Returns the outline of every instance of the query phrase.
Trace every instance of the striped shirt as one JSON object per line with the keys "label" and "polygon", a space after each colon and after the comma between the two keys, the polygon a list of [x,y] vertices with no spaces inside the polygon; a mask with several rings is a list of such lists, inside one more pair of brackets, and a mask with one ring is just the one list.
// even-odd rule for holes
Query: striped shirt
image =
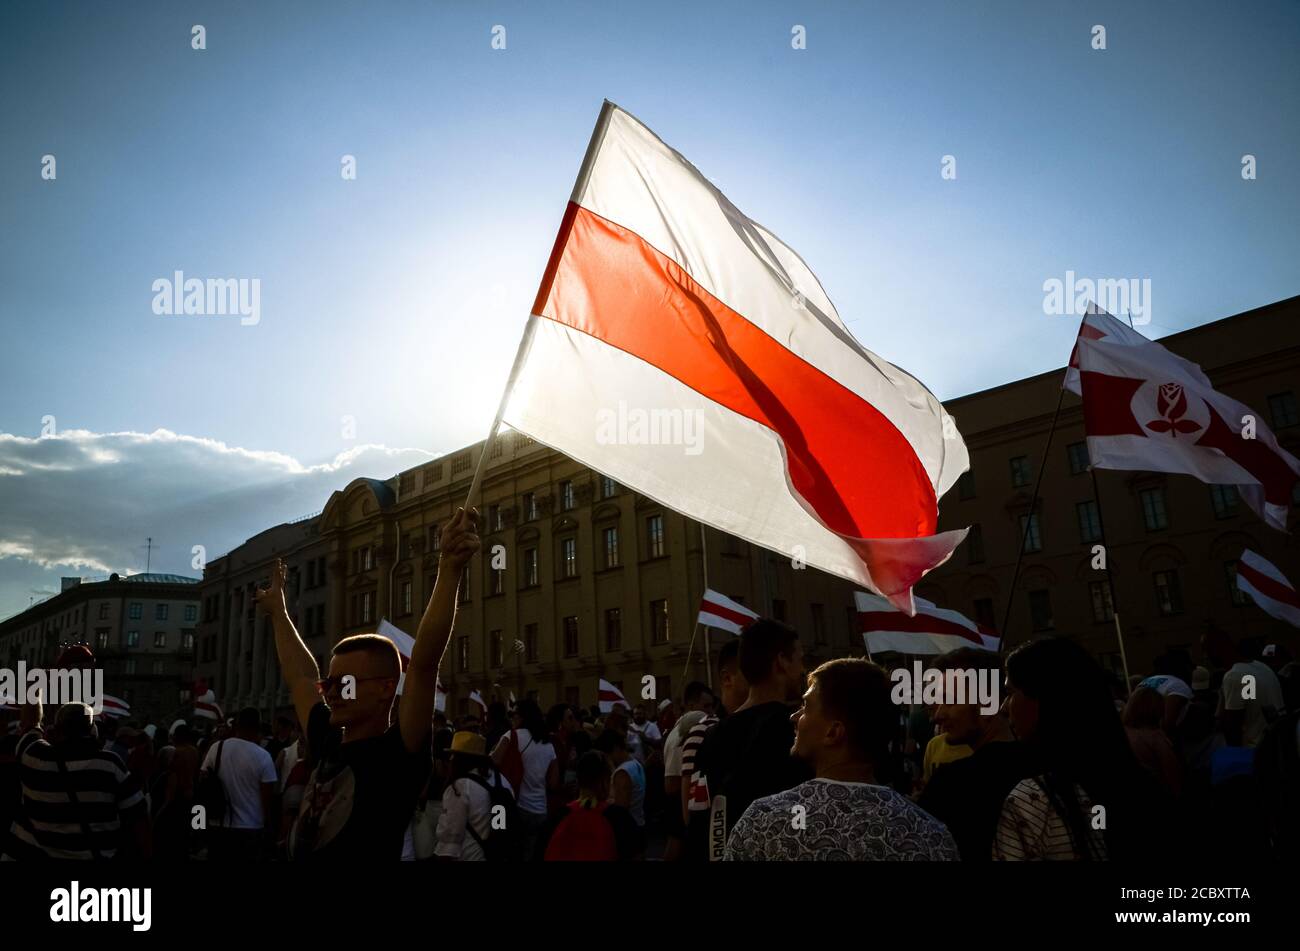
{"label": "striped shirt", "polygon": [[711,713],[691,727],[682,743],[681,764],[681,781],[684,788],[690,790],[690,807],[691,811],[708,809],[709,799],[706,787],[696,788],[699,784],[694,776],[696,756],[709,729],[719,722],[719,718]]}
{"label": "striped shirt", "polygon": [[[21,738],[16,751],[23,798],[18,817],[13,823],[5,859],[59,858],[89,860],[95,857],[112,858],[118,849],[122,824],[146,817],[146,805],[141,791],[117,754],[100,749],[94,740],[81,740],[53,746],[34,731]],[[60,759],[65,763],[66,772],[59,768]]]}
{"label": "striped shirt", "polygon": [[[1093,824],[1093,806],[1083,789],[1076,785],[1075,790],[1086,833],[1086,844],[1076,844],[1065,820],[1052,803],[1039,779],[1032,778],[1021,781],[1012,789],[1004,803],[993,844],[992,857],[998,861],[1075,861],[1083,859],[1106,860],[1107,852],[1103,835]],[[1081,852],[1086,846],[1088,855]]]}

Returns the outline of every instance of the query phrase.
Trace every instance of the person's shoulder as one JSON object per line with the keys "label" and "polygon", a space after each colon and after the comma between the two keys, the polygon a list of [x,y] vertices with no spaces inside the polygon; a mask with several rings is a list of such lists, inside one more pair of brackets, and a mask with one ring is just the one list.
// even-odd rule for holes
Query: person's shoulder
{"label": "person's shoulder", "polygon": [[818,797],[819,791],[819,784],[813,781],[807,781],[786,790],[756,799],[749,806],[745,813],[753,812],[756,817],[776,813],[788,814],[791,807]]}

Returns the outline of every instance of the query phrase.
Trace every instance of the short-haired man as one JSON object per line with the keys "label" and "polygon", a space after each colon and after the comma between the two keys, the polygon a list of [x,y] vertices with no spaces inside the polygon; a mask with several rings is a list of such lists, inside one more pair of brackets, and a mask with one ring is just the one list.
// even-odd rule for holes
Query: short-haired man
{"label": "short-haired man", "polygon": [[880,782],[875,770],[888,762],[888,745],[894,734],[895,711],[890,697],[891,686],[887,671],[867,660],[845,658],[826,662],[811,673],[801,708],[793,715],[796,734],[791,754],[810,765],[816,777],[785,791],[754,800],[736,824],[725,848],[725,860],[796,861],[957,860],[957,845],[942,824],[899,793]]}
{"label": "short-haired man", "polygon": [[722,860],[725,843],[733,825],[755,799],[792,788],[812,776],[807,764],[790,756],[795,734],[790,712],[803,690],[805,680],[801,645],[796,631],[771,619],[759,619],[739,634],[739,668],[748,686],[748,694],[740,709],[711,728],[700,747],[695,766],[709,790],[708,859]]}
{"label": "short-haired man", "polygon": [[[951,744],[968,745],[973,754],[937,769],[918,800],[918,805],[945,824],[955,840],[964,861],[991,861],[994,838],[1005,800],[1017,783],[1035,774],[1025,744],[1017,743],[1002,712],[984,713],[978,700],[971,696],[968,704],[938,704],[934,712],[934,723]],[[936,658],[933,666],[940,671],[973,671],[976,677],[991,675],[998,684],[1003,680],[999,655],[973,648],[960,648]]]}
{"label": "short-haired man", "polygon": [[279,662],[316,766],[304,794],[302,808],[289,841],[294,858],[355,862],[401,860],[405,831],[431,766],[430,737],[439,664],[451,634],[462,568],[479,548],[476,510],[459,509],[442,531],[437,581],[419,626],[405,674],[404,689],[396,723],[391,722],[397,684],[402,674],[401,657],[391,640],[371,633],[345,638],[333,648],[328,677],[322,680],[314,657],[303,643],[288,614],[284,595],[285,567],[278,559],[268,588],[258,591],[258,603],[271,614]]}
{"label": "short-haired man", "polygon": [[203,775],[215,775],[222,786],[228,807],[225,813],[209,824],[209,857],[215,861],[257,861],[265,857],[269,850],[268,831],[273,828],[272,801],[276,791],[277,777],[272,757],[261,745],[261,720],[257,708],[247,707],[240,710],[236,719],[235,736],[213,744],[208,750],[201,768]]}

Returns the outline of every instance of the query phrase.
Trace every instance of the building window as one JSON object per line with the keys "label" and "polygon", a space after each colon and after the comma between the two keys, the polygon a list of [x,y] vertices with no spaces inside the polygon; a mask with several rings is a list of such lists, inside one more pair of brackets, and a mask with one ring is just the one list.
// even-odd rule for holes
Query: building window
{"label": "building window", "polygon": [[1073,476],[1087,472],[1090,462],[1086,442],[1077,442],[1067,446],[1067,456],[1070,472]]}
{"label": "building window", "polygon": [[1237,577],[1237,562],[1234,560],[1225,563],[1225,572],[1227,580],[1231,603],[1235,606],[1243,605],[1247,603],[1247,594],[1239,588]]}
{"label": "building window", "polygon": [[601,498],[606,499],[613,498],[617,493],[617,484],[611,477],[603,476],[601,479]]}
{"label": "building window", "polygon": [[164,669],[165,661],[161,659],[155,659],[152,663],[152,674],[156,676],[164,674]]}
{"label": "building window", "polygon": [[410,559],[412,552],[412,537],[410,532],[406,532],[401,535],[399,543],[398,561],[404,561]]}
{"label": "building window", "polygon": [[566,480],[560,483],[560,505],[562,511],[569,511],[574,509],[576,504],[575,500],[574,487],[572,481]]}
{"label": "building window", "polygon": [[1111,621],[1114,616],[1110,585],[1107,581],[1091,581],[1089,585],[1093,620],[1098,623]]}
{"label": "building window", "polygon": [[411,580],[406,580],[401,583],[400,604],[400,613],[403,615],[408,615],[412,613],[412,592],[413,586]]}
{"label": "building window", "polygon": [[458,587],[458,602],[465,603],[471,600],[471,592],[470,585],[471,583],[470,562],[466,562],[463,566],[460,581]]}
{"label": "building window", "polygon": [[1010,459],[1010,466],[1012,486],[1017,488],[1029,486],[1031,476],[1028,456],[1018,456]]}
{"label": "building window", "polygon": [[983,625],[991,630],[997,630],[997,625],[994,614],[994,606],[991,598],[978,598],[973,601],[975,618],[978,623]]}
{"label": "building window", "polygon": [[561,540],[561,554],[562,578],[573,578],[578,576],[577,549],[575,538],[566,538]]}
{"label": "building window", "polygon": [[1045,631],[1054,629],[1054,622],[1049,590],[1044,589],[1028,591],[1032,629],[1036,631]]}
{"label": "building window", "polygon": [[523,556],[523,575],[525,587],[532,587],[538,585],[538,552],[536,548],[525,549]]}
{"label": "building window", "polygon": [[975,498],[976,492],[975,480],[973,470],[968,470],[959,477],[958,483],[959,500],[969,500]]}
{"label": "building window", "polygon": [[603,545],[603,563],[605,568],[617,567],[620,563],[619,554],[619,540],[617,527],[607,527],[602,531]]}
{"label": "building window", "polygon": [[490,571],[490,582],[491,588],[490,593],[493,595],[499,595],[503,593],[504,589],[504,579],[505,569],[500,569],[492,568]]}
{"label": "building window", "polygon": [[982,527],[979,523],[971,524],[967,539],[968,564],[974,565],[985,561],[985,553],[982,532]]}
{"label": "building window", "polygon": [[182,632],[182,642],[181,647],[183,652],[191,652],[194,648],[194,632]]}
{"label": "building window", "polygon": [[132,657],[125,660],[125,675],[132,676],[136,674],[136,658]]}
{"label": "building window", "polygon": [[1293,392],[1289,391],[1268,396],[1268,401],[1272,425],[1275,430],[1297,425],[1300,421],[1300,412],[1297,408],[1297,402]]}
{"label": "building window", "polygon": [[652,643],[657,644],[668,643],[670,636],[670,632],[668,608],[668,601],[664,599],[650,601],[650,618],[652,637]]}
{"label": "building window", "polygon": [[134,648],[139,647],[140,641],[140,636],[139,631],[128,631],[126,645],[129,648]]}
{"label": "building window", "polygon": [[156,648],[166,648],[166,632],[159,631],[155,633],[153,646]]}
{"label": "building window", "polygon": [[524,493],[523,499],[524,521],[535,521],[539,516],[537,502],[534,492]]}
{"label": "building window", "polygon": [[1233,485],[1211,485],[1210,490],[1213,509],[1216,519],[1223,519],[1232,517],[1238,514],[1240,496],[1237,487]]}
{"label": "building window", "polygon": [[1168,527],[1164,490],[1160,488],[1144,489],[1139,494],[1143,512],[1144,525],[1148,531],[1162,530]]}
{"label": "building window", "polygon": [[106,630],[101,630],[96,632],[96,649],[101,651],[107,649],[109,645],[109,632]]}
{"label": "building window", "polygon": [[576,616],[568,616],[563,618],[562,624],[564,643],[564,652],[566,657],[572,657],[578,655],[578,620]]}
{"label": "building window", "polygon": [[132,620],[137,620],[142,619],[143,607],[142,603],[138,602],[130,602],[128,609],[128,618]]}
{"label": "building window", "polygon": [[525,625],[524,635],[526,661],[535,662],[538,660],[538,625],[535,623]]}
{"label": "building window", "polygon": [[1078,525],[1080,542],[1085,544],[1100,541],[1102,536],[1099,511],[1095,500],[1087,500],[1076,504],[1076,513]]}
{"label": "building window", "polygon": [[1176,570],[1170,570],[1153,573],[1158,612],[1163,616],[1171,616],[1182,613],[1181,591],[1178,574]]}
{"label": "building window", "polygon": [[401,473],[399,480],[399,496],[404,498],[414,491],[415,487],[414,472]]}
{"label": "building window", "polygon": [[488,519],[489,531],[501,531],[504,525],[502,510],[500,504],[493,504],[489,506]]}
{"label": "building window", "polygon": [[503,666],[503,635],[501,630],[492,630],[489,635],[490,653],[491,665],[498,668]]}
{"label": "building window", "polygon": [[1039,525],[1038,512],[1030,515],[1021,515],[1019,521],[1021,537],[1024,541],[1024,550],[1027,554],[1042,551],[1042,545]]}
{"label": "building window", "polygon": [[826,643],[826,633],[825,612],[824,605],[819,603],[812,603],[811,608],[812,626],[815,645],[822,645]]}
{"label": "building window", "polygon": [[194,623],[197,619],[198,606],[194,604],[188,604],[184,606],[184,621],[187,623]]}
{"label": "building window", "polygon": [[458,647],[458,669],[461,673],[469,671],[470,649],[470,636],[460,636],[457,641]]}
{"label": "building window", "polygon": [[364,592],[361,596],[361,624],[367,624],[371,623],[373,615],[374,599],[374,592]]}
{"label": "building window", "polygon": [[785,600],[781,599],[772,599],[772,613],[773,619],[781,623],[785,623],[787,613]]}
{"label": "building window", "polygon": [[439,554],[441,540],[439,527],[436,523],[428,527],[427,536],[427,548],[429,552],[435,556]]}
{"label": "building window", "polygon": [[621,650],[621,608],[607,608],[604,613],[605,619],[605,629],[606,651]]}
{"label": "building window", "polygon": [[98,618],[101,620],[106,620],[109,616],[109,604],[105,602],[100,604]]}
{"label": "building window", "polygon": [[665,553],[663,515],[653,515],[646,518],[647,540],[647,558],[661,558]]}

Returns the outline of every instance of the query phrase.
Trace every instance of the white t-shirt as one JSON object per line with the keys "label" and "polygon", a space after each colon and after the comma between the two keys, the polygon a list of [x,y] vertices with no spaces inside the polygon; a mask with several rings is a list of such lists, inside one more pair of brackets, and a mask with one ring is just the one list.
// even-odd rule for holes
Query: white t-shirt
{"label": "white t-shirt", "polygon": [[682,715],[669,733],[664,745],[665,778],[681,777],[682,771],[682,756],[684,740],[691,727],[702,720],[706,716],[702,710],[691,710]]}
{"label": "white t-shirt", "polygon": [[1190,701],[1195,698],[1190,686],[1180,678],[1170,675],[1153,675],[1140,682],[1139,686],[1156,690],[1163,698],[1171,695],[1185,698]]}
{"label": "white t-shirt", "polygon": [[233,737],[214,744],[209,748],[201,768],[210,773],[215,767],[218,748],[222,751],[218,776],[222,783],[229,805],[226,815],[216,824],[222,827],[236,829],[262,829],[265,823],[260,790],[263,783],[277,783],[277,777],[273,760],[267,751],[255,743]]}
{"label": "white t-shirt", "polygon": [[640,762],[644,763],[649,752],[647,740],[657,742],[663,737],[658,727],[653,721],[648,720],[643,724],[629,723],[627,741],[628,751]]}
{"label": "white t-shirt", "polygon": [[[456,780],[443,791],[442,805],[437,824],[435,855],[449,857],[463,861],[484,861],[487,857],[478,842],[468,831],[470,827],[479,838],[486,841],[491,831],[491,798],[488,790],[474,780],[462,777]],[[491,786],[495,781],[495,775],[490,770],[485,780]],[[502,775],[501,780],[504,788],[511,789],[508,780]]]}
{"label": "white t-shirt", "polygon": [[[1256,747],[1271,719],[1283,709],[1284,703],[1280,682],[1272,670],[1262,661],[1256,660],[1249,662],[1238,662],[1225,674],[1222,682],[1221,705],[1224,710],[1243,710],[1242,736],[1244,747]],[[1244,678],[1248,675],[1254,677],[1253,698],[1243,698]],[[1265,709],[1270,711],[1266,717]]]}
{"label": "white t-shirt", "polygon": [[[549,767],[557,758],[553,745],[549,743],[537,743],[533,741],[529,730],[522,728],[516,731],[524,769],[522,782],[517,797],[517,805],[520,810],[537,815],[545,815],[547,811],[547,801],[546,778]],[[511,733],[507,732],[502,737],[492,755],[495,760],[498,751],[504,750],[510,741]]]}

